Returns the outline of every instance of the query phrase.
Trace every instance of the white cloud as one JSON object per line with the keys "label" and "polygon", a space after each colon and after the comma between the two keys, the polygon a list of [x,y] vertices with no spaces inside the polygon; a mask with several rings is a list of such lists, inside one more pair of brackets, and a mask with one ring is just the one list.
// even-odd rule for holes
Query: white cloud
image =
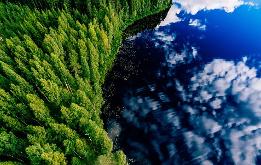
{"label": "white cloud", "polygon": [[[234,130],[230,133],[230,139],[232,144],[230,150],[235,164],[242,165],[253,165],[257,164],[255,162],[257,153],[258,153],[256,145],[256,140],[260,139],[259,138],[245,135],[242,131],[238,131]],[[259,143],[260,145],[260,142]]]}
{"label": "white cloud", "polygon": [[[213,109],[217,109],[221,108],[221,104],[226,101],[227,94],[230,94],[234,96],[236,102],[241,104],[244,103],[246,107],[250,109],[256,116],[261,116],[261,102],[259,101],[261,98],[261,78],[256,77],[256,68],[249,68],[245,63],[241,61],[236,64],[231,61],[227,61],[220,59],[216,59],[210,63],[205,66],[203,71],[200,72],[191,78],[192,84],[190,90],[194,91],[197,90],[197,95],[194,99],[194,101],[198,101],[201,103],[205,103],[209,102],[210,105]],[[210,102],[211,97],[218,97]],[[230,89],[231,93],[226,92]]]}
{"label": "white cloud", "polygon": [[117,137],[118,137],[121,131],[121,127],[119,123],[114,120],[112,120],[107,126],[108,137],[113,140]]}
{"label": "white cloud", "polygon": [[154,41],[155,47],[163,48],[163,50],[164,50],[167,63],[167,65],[174,67],[175,67],[176,64],[181,63],[190,63],[192,60],[193,59],[197,58],[198,52],[196,47],[190,45],[190,43],[187,43],[183,45],[184,49],[180,52],[176,52],[174,47],[175,45],[176,35],[175,33],[169,34],[168,35],[168,31],[161,31],[160,29],[156,29],[153,33],[154,33],[154,37],[150,40]]}
{"label": "white cloud", "polygon": [[154,33],[156,38],[164,42],[169,43],[172,41],[174,41],[176,36],[174,35],[168,35],[166,34],[162,31],[155,31]]}
{"label": "white cloud", "polygon": [[195,132],[189,131],[187,132],[185,132],[184,135],[186,144],[189,149],[190,154],[192,155],[194,159],[192,160],[198,160],[196,161],[202,162],[206,161],[208,157],[207,155],[211,152],[211,149],[207,146],[209,145],[204,145],[206,139],[203,137],[194,133]]}
{"label": "white cloud", "polygon": [[174,3],[178,3],[181,5],[181,9],[187,11],[185,12],[190,13],[194,15],[198,12],[202,10],[207,10],[222,9],[226,11],[227,12],[233,12],[235,8],[236,8],[244,4],[250,4],[245,2],[241,0],[173,0]]}
{"label": "white cloud", "polygon": [[[124,98],[125,105],[127,105],[122,114],[128,124],[140,131],[144,131],[145,135],[149,134],[153,135],[148,139],[153,151],[157,153],[160,161],[164,164],[171,164],[170,160],[177,160],[176,164],[215,164],[222,163],[224,155],[231,158],[232,163],[242,165],[250,165],[255,164],[256,157],[258,156],[261,149],[261,122],[259,119],[261,116],[261,89],[259,85],[261,82],[261,78],[257,77],[257,70],[254,68],[249,68],[246,64],[247,59],[245,58],[238,62],[227,61],[220,59],[216,59],[205,65],[201,71],[195,71],[189,86],[185,86],[182,81],[176,78],[170,83],[166,83],[166,87],[171,89],[172,87],[176,88],[175,94],[179,94],[181,98],[178,99],[177,107],[165,107],[165,101],[170,102],[174,99],[163,91],[154,90],[153,93],[157,92],[157,97],[133,96]],[[140,153],[139,158],[142,159],[151,153],[147,146],[138,141],[130,141],[129,146],[136,149],[134,155]],[[182,162],[178,159],[181,153],[179,152],[184,152],[192,158],[186,162]],[[178,139],[184,139],[184,147],[186,151],[181,151],[176,144]],[[148,85],[148,91],[151,89],[159,89],[156,84]],[[169,153],[164,155],[163,150]],[[216,160],[211,159],[214,156]]]}
{"label": "white cloud", "polygon": [[[251,0],[251,2],[245,2],[242,0],[173,0],[172,2],[174,3],[171,7],[164,20],[158,25],[156,29],[160,27],[160,26],[164,26],[181,21],[183,20],[177,16],[183,10],[188,13],[190,13],[194,15],[198,13],[199,11],[203,10],[207,10],[222,9],[229,13],[229,12],[233,12],[236,8],[242,5],[257,6],[258,2],[255,2],[255,0]],[[206,25],[198,24],[201,22],[197,22],[200,20],[191,20],[193,21],[189,23],[193,26],[197,26],[200,30],[204,30],[206,29]]]}
{"label": "white cloud", "polygon": [[210,94],[209,95],[208,91],[204,90],[201,90],[200,93],[200,97],[199,101],[202,102],[202,101],[207,102],[214,96]]}
{"label": "white cloud", "polygon": [[158,27],[163,26],[170,25],[168,24],[175,23],[181,21],[181,19],[176,15],[179,14],[181,10],[178,6],[174,5],[172,5],[168,13],[167,14],[167,15],[163,21],[158,25]]}
{"label": "white cloud", "polygon": [[[188,86],[183,85],[182,82],[176,79],[166,84],[166,88],[176,87],[176,94],[180,94],[180,100],[178,100],[177,107],[171,107],[168,110],[164,109],[164,103],[173,101],[171,97],[163,92],[157,93],[158,100],[154,98],[146,97],[142,97],[124,98],[125,103],[130,106],[123,111],[123,116],[125,120],[137,129],[144,131],[146,134],[149,130],[153,135],[151,142],[155,150],[160,156],[161,161],[166,161],[161,152],[163,146],[157,144],[164,144],[165,149],[169,152],[171,159],[179,154],[179,148],[175,146],[175,140],[180,138],[184,139],[188,149],[188,153],[192,158],[188,164],[212,164],[210,157],[216,156],[217,161],[221,160],[225,154],[231,157],[235,164],[254,164],[255,159],[259,153],[258,152],[261,148],[261,140],[260,136],[261,122],[255,119],[261,117],[261,78],[257,77],[257,70],[254,68],[249,68],[246,64],[248,58],[244,57],[241,62],[226,61],[222,59],[216,59],[204,66],[202,70],[194,74],[191,80],[191,84]],[[164,49],[166,55],[166,60],[174,69],[175,64],[187,62],[189,58],[195,58],[197,55],[197,48],[189,46],[184,46],[184,50],[178,53],[170,49]],[[162,44],[163,42],[164,47],[171,45],[177,36],[174,35],[170,37],[158,29],[154,31],[156,37],[155,43]],[[148,154],[147,148],[139,143],[134,143],[138,149]],[[158,87],[155,83],[147,87],[153,92],[158,92]],[[191,20],[191,26],[201,26],[200,21]],[[146,116],[154,119],[155,123],[147,123]],[[226,146],[221,147],[221,143]]]}
{"label": "white cloud", "polygon": [[194,20],[190,19],[189,25],[192,26],[196,27],[200,30],[204,30],[202,31],[206,30],[206,25],[202,25],[201,21],[197,19]]}
{"label": "white cloud", "polygon": [[197,58],[196,57],[198,54],[197,48],[192,46],[192,52],[193,58]]}
{"label": "white cloud", "polygon": [[138,38],[142,36],[142,33],[137,33],[137,34],[133,36],[129,36],[126,40],[131,41],[136,40],[134,39]]}
{"label": "white cloud", "polygon": [[180,53],[173,52],[170,54],[169,55],[167,59],[167,62],[171,64],[172,65],[174,65],[180,62],[183,62],[186,57],[187,57],[186,52],[187,51],[183,51],[183,52],[179,54]]}
{"label": "white cloud", "polygon": [[220,109],[221,108],[222,100],[217,98],[213,101],[211,103],[210,101],[210,106],[214,109]]}
{"label": "white cloud", "polygon": [[229,89],[230,85],[231,87],[231,82],[228,81],[224,78],[221,78],[217,79],[217,80],[213,82],[214,89],[218,91],[219,91],[219,96],[224,96],[227,89]]}
{"label": "white cloud", "polygon": [[202,162],[202,165],[213,165],[213,163],[211,161],[207,160],[206,160]]}
{"label": "white cloud", "polygon": [[[194,107],[187,106],[183,106],[184,111],[191,114],[190,119],[190,123],[194,128],[193,133],[190,132],[185,135],[186,141],[189,148],[191,147],[192,143],[195,139],[200,139],[198,136],[203,134],[218,141],[222,139],[232,144],[228,145],[232,159],[235,164],[243,165],[247,164],[250,165],[255,164],[256,158],[261,148],[261,140],[260,135],[261,123],[260,119],[261,115],[261,78],[257,77],[257,70],[254,68],[249,68],[246,64],[247,58],[243,58],[241,62],[235,63],[231,61],[227,61],[220,59],[216,59],[204,66],[204,69],[196,74],[191,79],[191,83],[190,88],[185,95],[194,95],[194,97],[190,98],[194,100]],[[190,111],[195,111],[196,107],[201,111],[205,113],[206,111],[204,108],[203,104],[207,104],[209,108],[207,113],[200,117],[195,117]],[[219,131],[223,132],[221,136],[212,135]],[[207,146],[205,141],[202,147],[196,148],[199,150]],[[201,159],[203,165],[203,162],[212,163],[207,160]],[[183,86],[180,82],[178,86]],[[187,107],[191,107],[189,112]],[[194,155],[194,158],[199,155]]]}
{"label": "white cloud", "polygon": [[193,115],[198,114],[198,113],[197,109],[195,109],[188,105],[184,105],[182,109],[184,110],[191,115]]}
{"label": "white cloud", "polygon": [[261,79],[257,78],[253,78],[249,85],[250,87],[251,88],[258,91],[261,91]]}
{"label": "white cloud", "polygon": [[222,128],[217,122],[212,119],[211,119],[204,117],[202,118],[202,122],[204,126],[206,131],[211,134],[215,133],[221,130]]}

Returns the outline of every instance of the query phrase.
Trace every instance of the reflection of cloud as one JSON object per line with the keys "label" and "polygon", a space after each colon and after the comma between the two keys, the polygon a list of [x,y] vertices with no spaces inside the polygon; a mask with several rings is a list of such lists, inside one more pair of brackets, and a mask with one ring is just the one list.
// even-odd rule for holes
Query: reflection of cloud
{"label": "reflection of cloud", "polygon": [[196,27],[200,30],[206,30],[206,25],[202,25],[201,21],[197,19],[194,20],[190,19],[189,25],[192,26]]}
{"label": "reflection of cloud", "polygon": [[129,36],[126,40],[128,41],[132,41],[136,39],[137,38],[141,37],[143,35],[141,33],[137,33],[137,34],[133,36]]}
{"label": "reflection of cloud", "polygon": [[256,164],[256,155],[260,153],[257,151],[261,149],[260,146],[260,132],[257,134],[253,133],[253,135],[247,135],[243,133],[245,132],[233,130],[230,134],[230,140],[231,138],[232,145],[230,150],[235,164],[244,165],[248,164],[246,165]]}
{"label": "reflection of cloud", "polygon": [[189,48],[186,46],[184,46],[184,48],[181,53],[176,52],[175,50],[169,49],[169,48],[165,50],[166,58],[166,62],[167,60],[168,64],[174,67],[174,66],[179,63],[186,64],[184,63],[189,63],[194,59],[196,58],[198,53],[196,48],[192,46],[193,47]]}
{"label": "reflection of cloud", "polygon": [[170,53],[167,59],[167,62],[171,64],[171,65],[175,65],[176,64],[184,61],[184,60],[187,56],[186,51],[184,51],[181,53],[172,52],[171,55]]}
{"label": "reflection of cloud", "polygon": [[205,117],[206,116],[202,117],[202,123],[204,126],[207,132],[211,134],[215,133],[221,130],[222,127],[215,121],[213,119],[207,118]]}
{"label": "reflection of cloud", "polygon": [[260,3],[260,0],[244,0],[246,5],[247,3],[250,7],[251,6],[259,7]]}
{"label": "reflection of cloud", "polygon": [[[141,127],[140,122],[139,120],[143,120],[151,110],[155,110],[159,108],[160,104],[158,102],[151,99],[149,97],[145,98],[139,98],[133,97],[133,98],[126,100],[124,100],[126,105],[128,105],[128,106],[122,113],[123,117],[126,118],[126,121],[135,125],[135,127],[139,128]],[[137,113],[139,114],[137,117]]]}
{"label": "reflection of cloud", "polygon": [[206,139],[204,137],[194,134],[194,132],[190,131],[189,132],[185,132],[184,135],[186,143],[186,144],[190,150],[191,151],[193,152],[191,154],[193,157],[194,162],[196,160],[200,162],[201,162],[207,159],[208,156],[207,156],[211,151],[211,149],[206,145],[201,145],[204,144]]}
{"label": "reflection of cloud", "polygon": [[195,14],[199,11],[204,10],[223,9],[227,12],[233,12],[235,8],[236,8],[244,4],[250,4],[245,2],[241,0],[173,0],[174,3],[177,3],[181,5],[181,9],[186,11],[188,13]]}
{"label": "reflection of cloud", "polygon": [[168,25],[172,23],[175,23],[181,21],[181,19],[176,15],[179,14],[181,10],[178,6],[174,5],[172,5],[167,15],[164,20],[160,23],[161,24],[157,26],[159,27],[160,26],[164,26]]}
{"label": "reflection of cloud", "polygon": [[[206,114],[201,117],[195,117],[191,112],[190,121],[194,128],[193,134],[203,133],[202,131],[207,133],[206,138],[214,136],[212,134],[221,131],[223,135],[214,137],[215,140],[220,141],[221,139],[226,140],[232,144],[226,147],[230,150],[231,158],[235,164],[249,164],[247,165],[255,164],[256,158],[261,148],[260,134],[261,124],[258,118],[261,117],[261,78],[256,78],[256,69],[251,69],[245,64],[247,59],[246,57],[241,61],[236,64],[231,61],[226,61],[221,59],[217,59],[206,65],[202,71],[192,77],[189,91],[186,95],[188,100],[193,100],[193,104],[197,106],[191,106],[191,110],[195,112],[198,108],[201,112],[206,110],[204,106],[208,107],[208,111],[213,117]],[[210,145],[205,143],[201,143],[203,148]],[[187,112],[188,106],[183,106]],[[203,125],[204,129],[199,127]],[[218,145],[216,149],[221,148]],[[191,144],[187,144],[189,148]],[[180,98],[184,97],[182,94]],[[199,146],[197,149],[200,150]]]}
{"label": "reflection of cloud", "polygon": [[196,58],[198,54],[197,49],[197,48],[192,46],[187,43],[187,44],[182,47],[184,47],[182,51],[179,53],[175,51],[175,48],[173,48],[175,42],[176,36],[176,34],[169,34],[165,31],[161,31],[158,29],[154,31],[154,38],[152,38],[152,41],[154,41],[156,47],[159,47],[164,49],[167,63],[170,65],[174,66],[175,64],[182,63],[186,63],[184,62],[190,63],[192,59]]}
{"label": "reflection of cloud", "polygon": [[[187,13],[189,13],[193,15],[197,14],[199,11],[203,10],[207,10],[222,9],[229,13],[232,12],[238,7],[242,5],[257,6],[258,6],[260,0],[245,0],[245,2],[242,0],[172,0],[173,4],[164,20],[158,25],[156,29],[160,27],[160,26],[164,26],[181,21],[183,20],[177,16],[183,10]],[[190,24],[193,26],[197,26],[200,30],[205,30],[206,26],[204,25],[199,26],[199,24],[198,20],[191,20]]]}
{"label": "reflection of cloud", "polygon": [[155,31],[155,33],[154,33],[157,38],[158,39],[162,41],[163,42],[170,44],[172,40],[173,42],[175,40],[175,36],[166,34],[162,31]]}
{"label": "reflection of cloud", "polygon": [[119,126],[119,122],[118,124],[115,120],[114,120],[110,121],[110,122],[107,126],[108,137],[113,140],[117,137],[119,136],[121,129],[120,124]]}
{"label": "reflection of cloud", "polygon": [[[178,80],[178,76],[165,84],[165,77],[175,75],[171,72],[181,64],[187,64],[193,59],[197,57],[198,52],[198,48],[187,42],[180,44],[177,52],[174,47],[177,46],[179,38],[179,34],[167,34],[171,32],[161,27],[151,33],[155,36],[150,40],[155,43],[155,47],[159,47],[164,50],[166,61],[163,66],[161,77],[164,79],[158,84],[156,83],[148,84],[124,98],[124,103],[126,107],[122,113],[126,125],[122,127],[123,136],[129,136],[126,142],[133,151],[132,156],[137,157],[142,160],[147,158],[151,155],[156,155],[162,164],[183,164],[186,160],[186,164],[245,164],[249,165],[254,164],[261,150],[261,124],[260,120],[261,114],[261,78],[257,77],[257,70],[246,65],[248,58],[244,56],[243,60],[236,63],[232,61],[226,61],[222,59],[216,59],[204,66],[201,71],[197,71],[198,68],[194,68],[194,75],[190,80],[190,84],[184,84],[184,80]],[[195,19],[191,19],[189,25],[201,29],[205,29],[204,21]],[[126,126],[135,130],[131,135],[125,134]],[[170,23],[169,17],[165,23]],[[227,12],[233,9],[226,9],[223,7]],[[211,9],[206,7],[201,10]],[[174,87],[176,92],[172,92]],[[180,159],[184,157],[188,160]],[[117,132],[111,136],[117,135]],[[167,70],[165,75],[164,69]]]}
{"label": "reflection of cloud", "polygon": [[[168,107],[164,110],[164,105],[169,102],[176,101],[163,91],[158,92],[153,98],[151,96],[131,96],[124,99],[126,107],[122,113],[125,120],[131,127],[143,132],[149,139],[145,138],[145,143],[136,139],[128,140],[129,147],[135,148],[132,156],[141,159],[147,158],[153,152],[154,155],[158,155],[158,160],[163,164],[172,164],[175,159],[174,164],[229,164],[250,165],[254,164],[261,148],[261,123],[260,119],[261,113],[261,78],[257,78],[256,69],[250,68],[246,65],[247,59],[246,57],[241,61],[236,63],[231,61],[227,61],[220,59],[215,59],[210,63],[205,65],[201,71],[196,71],[187,87],[179,79],[174,79],[174,83],[166,89],[175,88],[180,97],[177,107]],[[148,91],[154,93],[159,90],[158,86],[153,84],[154,91],[151,90],[148,84]],[[127,136],[133,136],[135,132]],[[154,164],[149,161],[146,164]]]}
{"label": "reflection of cloud", "polygon": [[222,100],[221,99],[217,99],[217,97],[214,101],[210,102],[210,106],[214,109],[220,109],[221,108]]}
{"label": "reflection of cloud", "polygon": [[[224,101],[225,103],[228,93],[226,92],[231,91],[228,95],[233,95],[233,96],[238,104],[246,102],[246,107],[251,109],[256,115],[261,116],[260,111],[261,113],[261,104],[257,100],[261,98],[261,79],[256,77],[256,71],[254,68],[250,69],[244,62],[239,62],[236,64],[230,61],[226,61],[219,59],[217,59],[212,62],[204,67],[204,70],[196,75],[191,79],[193,83],[191,86],[191,90],[197,90],[196,98],[195,96],[193,101],[198,101],[201,103],[210,103],[210,106],[214,109],[219,109]],[[215,99],[209,102],[210,98],[215,98]]]}

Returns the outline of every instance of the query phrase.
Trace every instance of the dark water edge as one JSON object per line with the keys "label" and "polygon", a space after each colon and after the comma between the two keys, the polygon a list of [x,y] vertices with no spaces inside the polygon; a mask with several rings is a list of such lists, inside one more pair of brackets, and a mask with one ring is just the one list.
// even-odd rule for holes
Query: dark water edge
{"label": "dark water edge", "polygon": [[[120,129],[118,123],[121,118],[121,114],[124,108],[124,104],[122,98],[122,96],[125,91],[117,90],[122,89],[128,84],[127,80],[131,77],[137,76],[140,69],[139,63],[141,64],[144,59],[141,61],[137,60],[137,56],[134,51],[130,52],[135,46],[132,41],[125,40],[128,38],[135,35],[140,32],[149,31],[153,31],[158,24],[165,18],[169,10],[170,9],[166,9],[156,14],[148,16],[140,20],[136,21],[123,32],[123,38],[124,40],[111,70],[107,75],[105,82],[102,87],[103,89],[103,97],[105,101],[104,107],[102,109],[103,112],[101,117],[104,122],[106,131],[113,137],[109,137],[113,140],[114,146],[114,151],[122,149],[119,143],[119,133]],[[128,161],[132,165],[133,160],[127,157]]]}
{"label": "dark water edge", "polygon": [[145,32],[143,31],[148,30],[153,31],[158,24],[166,17],[169,10],[169,8],[166,9],[158,13],[151,15],[148,16],[139,20],[134,22],[132,25],[128,26],[128,28],[124,30],[122,34],[123,36],[123,40],[127,39],[128,37],[136,35],[138,33]]}
{"label": "dark water edge", "polygon": [[[129,37],[135,35],[138,33],[143,32],[148,30],[153,31],[158,24],[165,18],[169,10],[170,9],[166,9],[156,14],[148,16],[140,20],[136,21],[130,26],[122,33],[124,41],[123,42],[116,59],[114,65],[111,70],[107,75],[105,82],[103,85],[103,97],[106,103],[103,109],[102,118],[106,124],[107,123],[110,122],[110,118],[116,118],[120,117],[120,112],[121,114],[123,106],[119,106],[119,100],[112,98],[112,96],[120,95],[119,92],[115,93],[116,88],[121,86],[125,86],[126,81],[131,75],[135,75],[137,72],[137,64],[132,62],[136,57],[135,52],[129,52],[134,46],[132,41],[129,42],[125,40]],[[117,72],[120,70],[122,72]]]}

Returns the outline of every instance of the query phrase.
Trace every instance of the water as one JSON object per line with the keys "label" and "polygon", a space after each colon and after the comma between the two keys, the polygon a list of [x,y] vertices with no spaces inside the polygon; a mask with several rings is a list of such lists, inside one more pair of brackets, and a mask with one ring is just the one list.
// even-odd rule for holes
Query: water
{"label": "water", "polygon": [[173,4],[164,20],[151,31],[147,30],[130,37],[123,42],[123,46],[121,50],[115,66],[109,76],[104,87],[107,100],[107,113],[109,120],[107,127],[110,138],[114,139],[116,146],[124,151],[131,164],[201,164],[205,165],[214,164],[236,164],[241,165],[261,164],[261,68],[261,9],[259,9],[259,1],[223,0],[176,0]]}

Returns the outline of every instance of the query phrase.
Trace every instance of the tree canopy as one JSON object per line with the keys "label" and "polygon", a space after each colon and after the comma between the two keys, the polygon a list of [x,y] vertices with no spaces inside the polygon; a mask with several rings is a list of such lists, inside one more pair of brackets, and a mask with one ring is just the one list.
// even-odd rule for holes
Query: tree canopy
{"label": "tree canopy", "polygon": [[136,20],[157,11],[167,8],[170,2],[161,0],[31,0],[0,0],[0,7],[0,160],[1,164],[102,164],[126,164],[126,157],[122,151],[114,151],[112,142],[103,127],[103,122],[100,117],[103,104],[102,91],[101,86],[105,79],[106,74],[112,65],[122,40],[122,31],[130,24]]}

